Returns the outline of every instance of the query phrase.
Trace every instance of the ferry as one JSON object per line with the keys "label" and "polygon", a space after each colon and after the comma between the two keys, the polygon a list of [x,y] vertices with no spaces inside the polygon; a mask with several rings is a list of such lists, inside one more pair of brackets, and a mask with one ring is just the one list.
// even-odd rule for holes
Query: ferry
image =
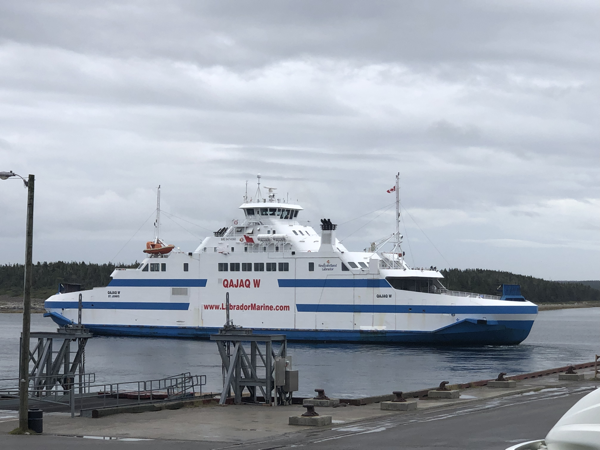
{"label": "ferry", "polygon": [[349,251],[336,237],[337,225],[329,219],[321,219],[320,233],[299,220],[303,210],[301,206],[276,198],[275,188],[267,188],[268,194],[263,197],[258,176],[258,188],[254,200],[245,195],[241,207],[243,219],[235,220],[206,237],[193,252],[185,252],[166,244],[157,236],[153,242],[170,251],[150,252],[137,268],[116,268],[108,285],[87,290],[71,289],[66,285],[45,301],[46,316],[61,326],[80,324],[95,334],[150,337],[208,338],[224,326],[228,316],[235,325],[251,329],[258,334],[285,334],[288,340],[301,341],[447,345],[516,345],[527,337],[537,315],[537,306],[521,296],[519,285],[504,286],[501,297],[453,291],[445,288],[442,274],[435,268],[410,268],[406,261],[400,232],[399,179],[397,174],[395,185],[388,191],[396,194],[396,230],[379,245],[372,245],[365,251]]}

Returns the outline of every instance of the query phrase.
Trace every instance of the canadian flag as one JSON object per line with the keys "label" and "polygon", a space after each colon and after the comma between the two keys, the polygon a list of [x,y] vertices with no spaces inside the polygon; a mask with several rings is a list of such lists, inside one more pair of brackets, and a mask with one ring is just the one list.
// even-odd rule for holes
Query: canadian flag
{"label": "canadian flag", "polygon": [[387,190],[387,193],[391,193],[395,191],[396,190],[396,186],[392,187],[392,188]]}
{"label": "canadian flag", "polygon": [[244,235],[245,242],[248,243],[254,243],[254,242],[253,238],[250,237],[246,235]]}

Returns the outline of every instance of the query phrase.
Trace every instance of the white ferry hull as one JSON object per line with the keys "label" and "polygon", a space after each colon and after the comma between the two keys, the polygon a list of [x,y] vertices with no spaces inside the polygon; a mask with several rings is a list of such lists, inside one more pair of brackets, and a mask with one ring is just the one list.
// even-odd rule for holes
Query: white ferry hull
{"label": "white ferry hull", "polygon": [[289,340],[341,342],[480,345],[516,345],[527,337],[537,314],[537,306],[525,300],[518,290],[502,298],[447,291],[440,281],[443,277],[436,269],[412,269],[407,266],[400,248],[401,237],[397,229],[393,252],[349,252],[335,236],[336,225],[327,219],[321,221],[322,235],[295,220],[302,207],[277,201],[271,192],[268,198],[242,204],[246,220],[239,224],[235,221],[206,238],[194,252],[173,251],[167,255],[147,257],[137,269],[116,269],[108,287],[54,295],[44,303],[50,317],[60,325],[77,324],[81,306],[81,323],[96,334],[190,338],[208,338],[226,323],[225,298],[229,294],[232,323],[263,333],[285,334]]}
{"label": "white ferry hull", "polygon": [[[49,315],[59,325],[77,323],[80,295],[82,306],[82,323],[95,334],[108,335],[168,337],[205,339],[222,327],[226,321],[225,294],[230,293],[230,317],[236,325],[251,328],[257,333],[285,334],[290,340],[307,341],[473,345],[511,345],[520,343],[528,336],[537,313],[537,306],[529,302],[485,299],[394,290],[386,280],[372,276],[344,276],[306,279],[278,278],[276,272],[259,278],[169,279],[114,278],[108,287],[52,296],[44,303]],[[172,256],[169,263],[177,264],[192,258],[181,254]],[[185,289],[186,295],[172,295],[177,289]],[[318,262],[320,258],[309,258]]]}

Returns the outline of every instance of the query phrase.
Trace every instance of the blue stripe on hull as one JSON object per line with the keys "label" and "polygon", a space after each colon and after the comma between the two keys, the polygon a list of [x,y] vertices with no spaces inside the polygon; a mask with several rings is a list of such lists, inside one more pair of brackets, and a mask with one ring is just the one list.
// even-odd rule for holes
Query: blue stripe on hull
{"label": "blue stripe on hull", "polygon": [[298,312],[339,313],[408,313],[418,314],[420,313],[431,314],[537,314],[538,310],[537,305],[525,306],[475,306],[427,305],[384,305],[362,304],[295,304]]}
{"label": "blue stripe on hull", "polygon": [[[189,310],[189,303],[163,302],[116,302],[98,301],[96,302],[82,302],[82,309],[100,309],[105,310],[109,309],[124,310],[155,310],[176,311]],[[78,309],[79,305],[78,301],[53,301],[45,303],[45,308],[50,309]]]}
{"label": "blue stripe on hull", "polygon": [[[263,329],[254,329],[255,334],[266,334],[270,333],[283,334],[291,341],[335,342],[394,344],[464,345],[517,345],[528,336],[534,321],[499,321],[492,324],[479,324],[474,321],[464,320],[432,332],[390,331],[319,330]],[[137,326],[117,325],[102,325],[84,324],[87,329],[99,335],[150,337],[164,337],[208,339],[210,335],[218,333],[218,328],[208,327]],[[50,313],[45,315],[51,317],[57,324],[61,325],[71,324],[70,320],[57,313]]]}
{"label": "blue stripe on hull", "polygon": [[278,279],[278,286],[284,288],[336,288],[391,288],[390,284],[384,279],[331,279]]}
{"label": "blue stripe on hull", "polygon": [[[472,314],[476,315],[497,314],[537,314],[538,310],[537,305],[525,306],[454,306],[446,305],[436,306],[392,305],[330,304],[296,304],[297,312],[332,313],[388,313],[405,314],[409,313],[416,314]],[[92,302],[86,301],[81,303],[83,309],[151,310],[180,311],[189,309],[189,303],[161,302],[140,302],[100,301]],[[78,301],[52,301],[44,303],[47,309],[78,309]]]}

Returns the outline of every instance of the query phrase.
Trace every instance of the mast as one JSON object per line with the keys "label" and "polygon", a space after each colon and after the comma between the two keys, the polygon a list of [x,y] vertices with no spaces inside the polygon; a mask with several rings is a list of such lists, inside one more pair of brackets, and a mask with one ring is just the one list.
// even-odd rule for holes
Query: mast
{"label": "mast", "polygon": [[403,258],[403,254],[401,246],[402,235],[400,233],[400,222],[401,218],[400,207],[399,181],[399,173],[397,173],[396,178],[396,183],[393,189],[395,190],[396,198],[396,218],[395,216],[396,228],[394,238],[394,244],[393,248],[392,253],[397,253],[399,262]]}
{"label": "mast", "polygon": [[160,242],[159,236],[160,230],[160,186],[159,184],[157,191],[157,211],[155,223],[155,242],[158,243]]}
{"label": "mast", "polygon": [[259,173],[257,176],[257,190],[255,198],[256,196],[256,201],[259,202],[262,197],[260,186],[261,175]]}
{"label": "mast", "polygon": [[398,248],[400,245],[400,234],[399,230],[400,222],[400,206],[399,183],[399,173],[397,173],[396,178],[395,192],[396,194],[396,241]]}

